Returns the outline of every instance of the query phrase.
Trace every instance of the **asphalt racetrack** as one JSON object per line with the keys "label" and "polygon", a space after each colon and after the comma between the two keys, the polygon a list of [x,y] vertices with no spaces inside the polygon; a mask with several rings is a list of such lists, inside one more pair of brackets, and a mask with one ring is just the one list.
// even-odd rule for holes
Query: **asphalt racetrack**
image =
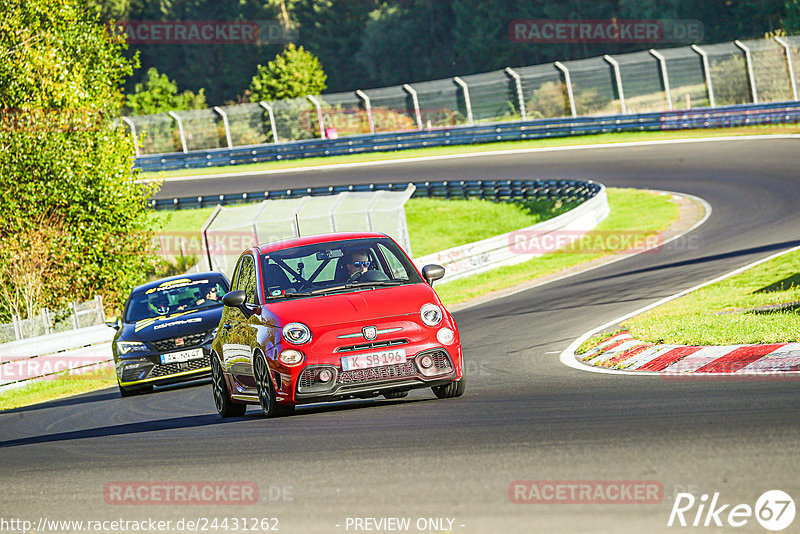
{"label": "asphalt racetrack", "polygon": [[[735,529],[729,522],[729,510],[742,503],[754,509],[760,494],[779,489],[800,500],[800,381],[775,377],[751,379],[634,377],[599,374],[569,368],[559,363],[559,353],[584,332],[671,294],[800,243],[800,138],[675,143],[521,153],[228,178],[167,182],[159,197],[201,195],[316,185],[449,179],[590,178],[609,186],[651,188],[694,194],[714,207],[708,222],[659,253],[644,254],[455,313],[463,340],[468,386],[462,399],[438,400],[426,389],[399,401],[370,400],[300,408],[294,418],[264,419],[253,406],[243,418],[224,421],[215,414],[209,382],[162,389],[154,394],[122,399],[115,389],[0,414],[0,514],[3,518],[96,520],[145,519],[277,518],[278,532],[489,532],[655,532],[696,531],[690,527],[667,526],[678,493],[690,493],[697,502],[683,514],[689,526],[698,518],[699,532],[765,532],[754,516],[733,518],[744,525]],[[189,482],[210,481],[252,482],[258,486],[257,503],[125,505],[108,498],[108,486],[129,481]],[[637,481],[662,488],[655,501],[581,503],[567,493],[546,503],[514,502],[515,481],[538,481],[565,488],[575,483],[633,488]],[[704,511],[716,493],[716,506],[730,505],[713,518]],[[800,516],[786,531],[800,531]]]}

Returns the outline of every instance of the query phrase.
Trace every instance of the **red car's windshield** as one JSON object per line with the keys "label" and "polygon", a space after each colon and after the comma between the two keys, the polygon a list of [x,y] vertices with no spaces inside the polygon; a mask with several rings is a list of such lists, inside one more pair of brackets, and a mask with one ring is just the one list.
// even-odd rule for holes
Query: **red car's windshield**
{"label": "red car's windshield", "polygon": [[330,291],[354,290],[360,287],[384,285],[388,286],[424,282],[407,256],[393,241],[387,238],[336,241],[291,248],[261,255],[265,299],[270,299],[320,295]]}

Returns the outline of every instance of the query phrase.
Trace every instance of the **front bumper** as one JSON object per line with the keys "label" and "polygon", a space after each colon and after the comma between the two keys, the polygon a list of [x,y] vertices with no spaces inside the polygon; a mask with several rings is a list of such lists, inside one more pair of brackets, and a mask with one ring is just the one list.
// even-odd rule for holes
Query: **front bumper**
{"label": "front bumper", "polygon": [[[343,371],[341,366],[326,364],[305,366],[298,375],[294,389],[294,402],[299,404],[338,400],[357,397],[370,397],[394,390],[406,390],[444,385],[460,378],[460,366],[446,349],[439,347],[422,351],[409,358],[405,363],[357,370]],[[425,369],[418,363],[424,355],[430,356],[435,364],[431,368]],[[320,373],[323,369],[331,372],[331,378],[325,382],[320,379]]]}
{"label": "front bumper", "polygon": [[187,349],[202,349],[202,357],[183,362],[171,363],[161,363],[161,354],[145,354],[139,355],[135,358],[119,358],[115,364],[119,385],[125,387],[140,385],[163,385],[210,376],[211,367],[210,350],[211,342],[209,341],[201,346],[187,347]]}

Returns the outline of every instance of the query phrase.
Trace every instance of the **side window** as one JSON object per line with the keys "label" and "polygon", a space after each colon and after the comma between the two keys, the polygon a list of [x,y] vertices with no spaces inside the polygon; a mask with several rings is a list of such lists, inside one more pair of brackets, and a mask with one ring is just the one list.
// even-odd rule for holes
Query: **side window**
{"label": "side window", "polygon": [[243,256],[241,266],[236,284],[237,289],[246,291],[246,302],[250,304],[256,304],[256,286],[255,267],[253,258],[250,256]]}
{"label": "side window", "polygon": [[382,244],[378,244],[381,253],[385,259],[391,271],[392,278],[406,280],[409,278],[405,268],[396,256]]}

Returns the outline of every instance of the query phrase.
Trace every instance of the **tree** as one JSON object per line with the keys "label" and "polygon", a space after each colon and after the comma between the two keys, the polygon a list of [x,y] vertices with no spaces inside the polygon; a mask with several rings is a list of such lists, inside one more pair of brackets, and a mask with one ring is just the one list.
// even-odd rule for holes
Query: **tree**
{"label": "tree", "polygon": [[[137,184],[132,170],[133,141],[112,118],[118,116],[122,100],[119,85],[132,72],[133,62],[124,58],[125,42],[109,34],[83,0],[5,0],[0,27],[0,126],[0,214],[0,249],[14,250],[14,254],[0,254],[0,286],[13,287],[26,265],[38,265],[35,256],[47,260],[34,283],[42,284],[42,292],[28,291],[38,302],[25,303],[28,308],[46,306],[56,309],[71,300],[87,300],[99,292],[111,305],[119,304],[133,285],[139,282],[152,263],[150,250],[152,222],[148,208],[149,199],[157,186]],[[0,297],[0,317],[7,319],[14,304]]]}
{"label": "tree", "polygon": [[134,93],[127,96],[126,101],[127,114],[138,115],[152,114],[170,111],[177,111],[193,109],[205,109],[207,105],[203,88],[196,94],[189,90],[179,93],[176,83],[168,78],[167,74],[159,74],[156,68],[149,68],[146,81],[135,85]]}
{"label": "tree", "polygon": [[249,90],[251,101],[265,101],[291,99],[311,95],[319,95],[325,90],[327,77],[318,59],[302,47],[296,48],[294,44],[290,43],[285,50],[266,66],[258,65],[256,75],[252,78]]}

